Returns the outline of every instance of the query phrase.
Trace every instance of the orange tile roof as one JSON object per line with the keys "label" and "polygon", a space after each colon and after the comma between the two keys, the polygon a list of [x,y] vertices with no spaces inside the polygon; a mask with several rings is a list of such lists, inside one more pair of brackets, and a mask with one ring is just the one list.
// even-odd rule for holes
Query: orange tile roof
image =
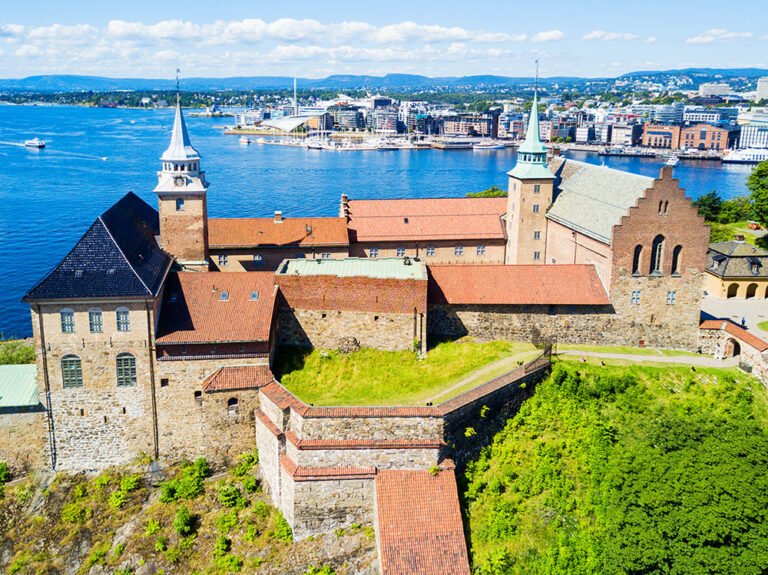
{"label": "orange tile roof", "polygon": [[470,571],[455,478],[453,470],[446,469],[434,476],[428,471],[383,470],[377,475],[375,483],[379,541],[379,552],[382,575],[418,574],[423,575],[469,575]]}
{"label": "orange tile roof", "polygon": [[361,200],[349,200],[349,220],[350,239],[357,242],[390,241],[485,239],[505,239],[505,231],[501,217],[506,211],[507,198],[437,198],[433,199]]}
{"label": "orange tile roof", "polygon": [[761,352],[768,350],[768,343],[744,329],[729,320],[723,319],[705,320],[700,325],[700,329],[720,330],[724,330],[728,333],[734,336]]}
{"label": "orange tile roof", "polygon": [[[228,273],[216,272],[184,272],[170,275],[165,288],[157,339],[158,344],[172,344],[269,341],[277,290],[274,284],[274,275],[270,272]],[[221,300],[222,292],[227,292],[227,300]],[[251,295],[258,291],[258,299],[252,300]]]}
{"label": "orange tile roof", "polygon": [[429,266],[429,304],[456,304],[569,305],[609,305],[609,299],[593,265],[441,265]]}
{"label": "orange tile roof", "polygon": [[241,366],[229,366],[220,368],[203,381],[203,390],[207,392],[253,389],[257,389],[274,381],[274,377],[268,365],[245,365]]}
{"label": "orange tile roof", "polygon": [[349,244],[346,222],[343,218],[321,218],[284,218],[279,224],[272,218],[250,218],[208,219],[209,244],[211,248],[259,247],[264,248],[294,246],[345,246]]}

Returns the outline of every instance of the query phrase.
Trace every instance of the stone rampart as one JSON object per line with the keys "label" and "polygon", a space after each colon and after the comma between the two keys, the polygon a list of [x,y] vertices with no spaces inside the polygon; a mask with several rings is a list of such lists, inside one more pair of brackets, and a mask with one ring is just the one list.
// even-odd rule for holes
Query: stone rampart
{"label": "stone rampart", "polygon": [[4,408],[0,409],[0,461],[6,462],[14,475],[23,474],[31,470],[50,466],[46,414],[43,407],[39,405],[34,407]]}

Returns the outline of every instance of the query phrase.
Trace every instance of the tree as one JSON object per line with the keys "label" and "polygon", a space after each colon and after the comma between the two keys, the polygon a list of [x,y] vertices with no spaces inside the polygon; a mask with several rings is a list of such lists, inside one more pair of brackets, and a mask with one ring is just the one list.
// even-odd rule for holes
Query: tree
{"label": "tree", "polygon": [[754,218],[754,210],[752,201],[749,197],[742,196],[723,201],[718,221],[722,223],[727,223],[742,222]]}
{"label": "tree", "polygon": [[700,197],[692,203],[697,208],[700,215],[704,217],[706,221],[711,222],[718,221],[718,217],[722,208],[723,199],[716,190],[712,190],[712,191]]}
{"label": "tree", "polygon": [[466,194],[466,197],[471,198],[504,197],[507,197],[508,193],[498,186],[492,185],[491,187],[485,190],[478,192],[470,192]]}
{"label": "tree", "polygon": [[764,225],[768,225],[768,160],[760,162],[750,175],[747,181],[747,186],[751,193],[751,198],[754,214],[758,222]]}

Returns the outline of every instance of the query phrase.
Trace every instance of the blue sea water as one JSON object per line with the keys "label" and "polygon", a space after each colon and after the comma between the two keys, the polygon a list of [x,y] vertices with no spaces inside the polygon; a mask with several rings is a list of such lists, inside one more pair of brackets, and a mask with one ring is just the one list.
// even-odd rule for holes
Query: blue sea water
{"label": "blue sea water", "polygon": [[[160,163],[158,158],[167,146],[173,119],[173,110],[139,110],[46,106],[0,106],[0,334],[25,336],[31,333],[28,307],[20,302],[21,297],[69,251],[95,218],[130,190],[154,206],[156,201],[152,193]],[[445,196],[463,196],[466,192],[484,189],[494,184],[506,187],[506,173],[515,163],[514,151],[375,151],[331,152],[279,146],[240,145],[236,136],[225,136],[221,130],[231,119],[186,118],[193,144],[203,156],[202,165],[211,184],[209,191],[209,214],[213,217],[267,217],[280,208],[286,217],[305,215],[335,216],[341,192],[358,199]],[[751,167],[699,162],[682,162],[674,171],[692,199],[715,188],[726,198],[746,194],[745,182]],[[660,161],[634,158],[603,158],[593,154],[573,153],[574,158],[650,176],[659,174]],[[35,136],[47,141],[47,148],[39,151],[25,148],[20,143]]]}

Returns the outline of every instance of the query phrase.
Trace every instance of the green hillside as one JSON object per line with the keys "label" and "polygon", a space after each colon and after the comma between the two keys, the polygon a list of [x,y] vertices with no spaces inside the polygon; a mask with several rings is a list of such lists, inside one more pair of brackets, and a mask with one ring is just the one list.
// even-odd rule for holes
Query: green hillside
{"label": "green hillside", "polygon": [[468,467],[463,502],[467,514],[475,574],[681,574],[756,574],[768,572],[768,400],[762,384],[736,371],[679,368],[607,367],[559,364],[483,454]]}

